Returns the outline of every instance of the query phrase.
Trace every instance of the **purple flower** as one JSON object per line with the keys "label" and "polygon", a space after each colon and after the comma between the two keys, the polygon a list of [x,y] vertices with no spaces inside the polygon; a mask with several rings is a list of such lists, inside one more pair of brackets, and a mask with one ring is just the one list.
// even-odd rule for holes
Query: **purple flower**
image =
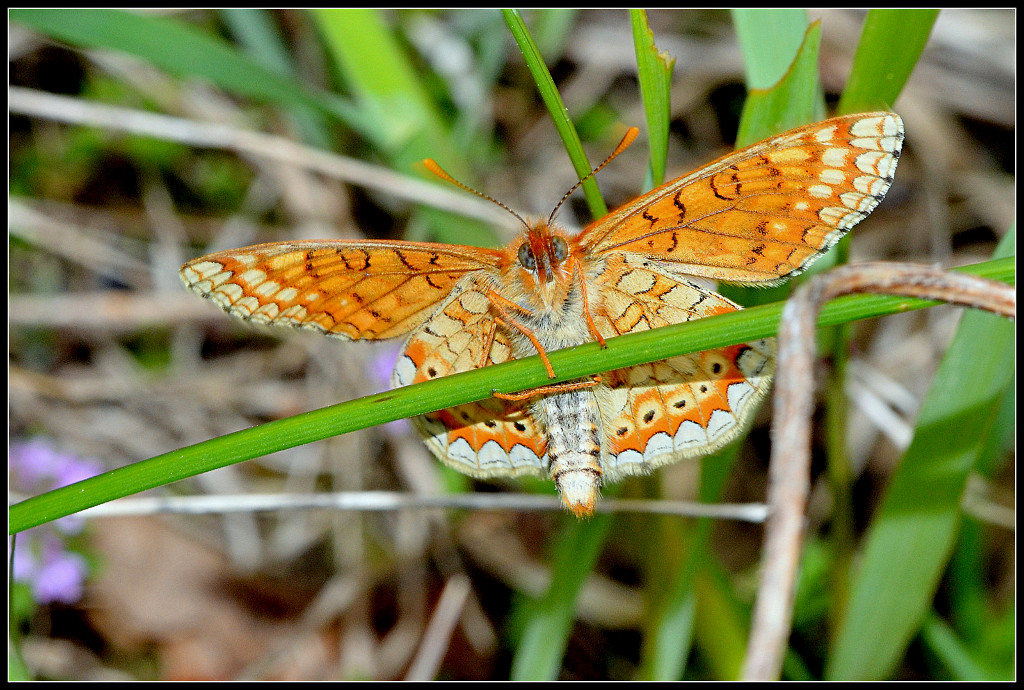
{"label": "purple flower", "polygon": [[[397,359],[401,354],[401,345],[396,343],[391,343],[377,347],[371,359],[370,368],[370,378],[384,388],[390,388],[391,375]],[[410,433],[410,428],[407,420],[402,419],[387,423],[382,427],[386,433],[398,436]]]}
{"label": "purple flower", "polygon": [[80,599],[87,574],[86,560],[79,554],[65,550],[65,545],[55,533],[36,528],[20,535],[14,557],[13,569],[15,580],[28,583],[35,601],[43,605],[58,602],[72,604]]}
{"label": "purple flower", "polygon": [[[29,530],[19,535],[14,556],[14,579],[30,584],[35,602],[42,604],[56,602],[73,603],[80,598],[87,571],[86,561],[81,555],[67,550],[62,537],[79,533],[85,522],[77,516],[68,516],[53,523]],[[35,438],[28,441],[11,443],[9,453],[10,485],[18,491],[27,494],[36,494],[73,483],[100,473],[103,469],[100,462],[57,451],[43,439]]]}

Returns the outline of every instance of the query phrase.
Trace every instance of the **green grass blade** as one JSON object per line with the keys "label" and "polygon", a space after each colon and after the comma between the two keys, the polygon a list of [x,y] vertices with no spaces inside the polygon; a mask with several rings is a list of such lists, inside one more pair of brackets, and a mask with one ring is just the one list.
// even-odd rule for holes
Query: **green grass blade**
{"label": "green grass blade", "polygon": [[670,115],[671,75],[676,60],[666,52],[659,52],[647,20],[646,12],[641,9],[631,9],[630,13],[641,95],[644,104],[650,153],[649,178],[646,187],[651,189],[664,181],[666,165]]}
{"label": "green grass blade", "polygon": [[[744,108],[737,137],[737,147],[745,146],[775,134],[822,118],[824,111],[818,76],[818,61],[821,33],[820,22],[815,22],[807,28],[795,57],[789,68],[778,82],[767,88],[750,88]],[[759,59],[763,48],[753,55],[743,57],[748,64]]]}
{"label": "green grass blade", "polygon": [[[269,12],[263,9],[235,8],[224,8],[217,13],[249,57],[275,72],[293,80],[298,78],[291,55]],[[305,143],[324,149],[333,149],[328,121],[322,114],[308,106],[295,105],[290,110]]]}
{"label": "green grass blade", "polygon": [[[826,676],[831,679],[878,679],[887,677],[929,612],[935,590],[947,563],[960,519],[960,503],[966,482],[992,430],[992,422],[1013,379],[1015,356],[1013,322],[993,315],[969,310],[965,313],[953,341],[941,363],[919,413],[913,441],[904,456],[870,528],[841,627],[827,665]],[[996,256],[1012,255],[1015,235],[1010,232],[1001,243]]]}
{"label": "green grass blade", "polygon": [[[582,179],[590,173],[592,169],[576,130],[539,50],[533,40],[523,18],[516,9],[502,9],[503,14],[513,36],[523,55],[526,64],[536,84],[541,97],[551,116],[566,149],[577,176]],[[600,218],[607,214],[608,210],[594,178],[590,177],[581,185],[593,218]]]}
{"label": "green grass blade", "polygon": [[[401,171],[414,170],[416,164],[426,158],[435,158],[443,167],[460,181],[472,184],[468,158],[454,144],[437,108],[411,61],[391,31],[384,23],[378,11],[373,9],[317,9],[312,11],[333,59],[353,95],[364,118],[373,123],[364,133],[377,150],[387,158],[392,168]],[[413,237],[408,239],[430,239],[446,243],[491,246],[495,244],[495,235],[486,225],[431,208],[420,208],[418,212],[430,229],[430,238]],[[429,174],[428,179],[441,183]]]}
{"label": "green grass blade", "polygon": [[596,562],[609,527],[612,523],[610,516],[599,515],[583,523],[566,515],[562,517],[564,527],[555,543],[551,557],[551,585],[543,597],[530,601],[512,616],[524,618],[525,625],[517,645],[511,668],[511,680],[556,680],[574,620],[575,603],[581,587]]}
{"label": "green grass blade", "polygon": [[839,103],[838,112],[843,114],[879,110],[891,110],[899,94],[920,57],[939,12],[937,9],[873,9],[868,12],[848,82]]}
{"label": "green grass blade", "polygon": [[[151,458],[15,504],[9,510],[9,531],[14,533],[102,503],[231,464],[382,423],[491,397],[493,391],[509,393],[687,353],[717,348],[775,335],[784,304],[778,303],[608,339],[606,349],[594,343],[548,353],[558,377],[550,380],[539,357],[530,357],[377,394],[261,425]],[[853,295],[830,302],[821,312],[819,327],[933,306],[936,302],[874,295]],[[1006,258],[957,269],[1012,284],[1015,276],[1015,260]]]}
{"label": "green grass blade", "polygon": [[808,24],[807,12],[803,9],[732,9],[731,16],[744,57],[745,81],[748,89],[769,89],[783,78],[790,69],[804,40]]}
{"label": "green grass blade", "polygon": [[[710,608],[704,600],[698,610],[697,583],[698,575],[714,562],[708,548],[714,524],[712,520],[685,521],[661,516],[656,523],[658,527],[650,540],[649,561],[645,578],[648,583],[648,611],[644,619],[640,667],[637,678],[644,680],[676,680],[682,678],[696,625],[711,615]],[[733,445],[701,460],[700,501],[706,503],[718,502],[734,465],[739,445]],[[710,663],[720,669],[738,669],[740,656],[729,653],[735,646],[720,646],[709,649],[705,644],[704,652]],[[725,596],[717,587],[704,590],[715,595],[716,600]],[[721,627],[714,637],[733,638],[729,635],[722,635]],[[735,677],[727,672],[715,677]],[[746,634],[745,630],[738,635],[741,640]],[[679,558],[670,558],[677,554],[686,554]]]}
{"label": "green grass blade", "polygon": [[465,177],[469,172],[461,158],[447,142],[440,116],[424,87],[423,82],[391,32],[383,23],[377,12],[371,9],[315,9],[312,14],[348,90],[373,118],[372,141],[377,148],[393,156],[398,162],[409,165],[428,156],[437,156],[456,177]]}
{"label": "green grass blade", "polygon": [[12,9],[9,14],[10,19],[59,40],[84,47],[121,51],[142,59],[174,75],[200,77],[231,93],[286,106],[303,105],[314,108],[361,130],[370,123],[351,106],[337,96],[307,88],[250,58],[228,43],[171,18],[149,16],[111,9]]}

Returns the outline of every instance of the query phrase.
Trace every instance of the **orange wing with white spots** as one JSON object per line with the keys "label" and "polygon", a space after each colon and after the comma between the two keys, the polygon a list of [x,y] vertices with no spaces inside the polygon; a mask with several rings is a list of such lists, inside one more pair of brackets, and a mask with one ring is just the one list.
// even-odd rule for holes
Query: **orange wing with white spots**
{"label": "orange wing with white spots", "polygon": [[232,315],[254,323],[310,329],[347,340],[389,338],[403,335],[424,323],[466,274],[476,271],[495,272],[501,254],[495,251],[471,247],[413,242],[322,240],[272,243],[213,253],[188,262],[179,273],[188,290],[211,300]]}
{"label": "orange wing with white spots", "polygon": [[[715,350],[686,354],[661,361],[614,371],[604,375],[610,392],[604,396],[605,442],[604,477],[611,482],[625,475],[646,474],[658,466],[711,453],[735,439],[748,423],[769,388],[774,366],[774,343],[768,339]],[[632,254],[610,256],[595,283],[603,299],[595,321],[600,332],[608,337],[735,311],[739,307],[725,298],[683,277],[666,272],[657,263]]]}
{"label": "orange wing with white spots", "polygon": [[[448,465],[467,475],[479,477],[528,475],[547,477],[546,431],[538,425],[525,405],[495,397],[416,417],[414,421],[431,450]],[[498,364],[512,359],[512,348],[503,329],[494,330],[493,344],[486,354],[483,349],[495,324],[486,292],[494,286],[487,277],[461,282],[424,325],[409,337],[393,372],[392,383],[394,387],[409,385],[491,364]]]}
{"label": "orange wing with white spots", "polygon": [[688,175],[653,190],[585,228],[577,240],[594,255],[623,252],[638,253],[669,264],[676,272],[728,282],[771,284],[802,271],[872,211],[889,189],[899,156],[904,133],[902,120],[894,113],[878,112],[839,117],[799,128],[733,152]]}

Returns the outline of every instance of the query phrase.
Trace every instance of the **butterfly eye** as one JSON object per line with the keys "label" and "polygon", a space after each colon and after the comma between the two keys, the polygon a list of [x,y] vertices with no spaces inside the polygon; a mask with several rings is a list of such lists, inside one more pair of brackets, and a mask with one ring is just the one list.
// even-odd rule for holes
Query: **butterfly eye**
{"label": "butterfly eye", "polygon": [[563,261],[568,255],[568,249],[566,241],[559,237],[554,237],[552,240],[552,246],[553,256],[556,261],[559,262]]}
{"label": "butterfly eye", "polygon": [[518,251],[518,258],[520,263],[528,270],[532,271],[536,269],[536,259],[528,243],[524,242],[520,247]]}

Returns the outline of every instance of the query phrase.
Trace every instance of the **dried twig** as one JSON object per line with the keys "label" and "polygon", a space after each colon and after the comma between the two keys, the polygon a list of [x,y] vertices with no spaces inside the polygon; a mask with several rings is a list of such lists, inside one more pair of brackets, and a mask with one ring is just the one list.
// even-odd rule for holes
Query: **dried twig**
{"label": "dried twig", "polygon": [[785,307],[778,336],[778,373],[775,385],[771,457],[768,494],[769,516],[766,525],[761,583],[755,607],[743,676],[747,680],[778,680],[792,620],[792,604],[803,533],[804,517],[810,486],[810,432],[814,388],[807,383],[806,373],[813,370],[815,351],[815,327],[818,311],[828,300],[849,293],[882,293],[936,300],[991,311],[1011,318],[1015,317],[1015,288],[977,277],[914,264],[877,262],[841,267],[810,280],[795,292]]}
{"label": "dried twig", "polygon": [[[253,494],[218,496],[177,496],[124,498],[83,511],[79,514],[89,518],[157,514],[216,514],[293,511],[320,509],[351,511],[382,511],[448,509],[560,512],[564,510],[557,496],[510,493],[485,493],[438,495],[428,496],[379,491],[297,494]],[[609,498],[602,502],[598,512],[657,514],[754,522],[763,522],[767,513],[764,504],[709,504],[695,502]]]}

